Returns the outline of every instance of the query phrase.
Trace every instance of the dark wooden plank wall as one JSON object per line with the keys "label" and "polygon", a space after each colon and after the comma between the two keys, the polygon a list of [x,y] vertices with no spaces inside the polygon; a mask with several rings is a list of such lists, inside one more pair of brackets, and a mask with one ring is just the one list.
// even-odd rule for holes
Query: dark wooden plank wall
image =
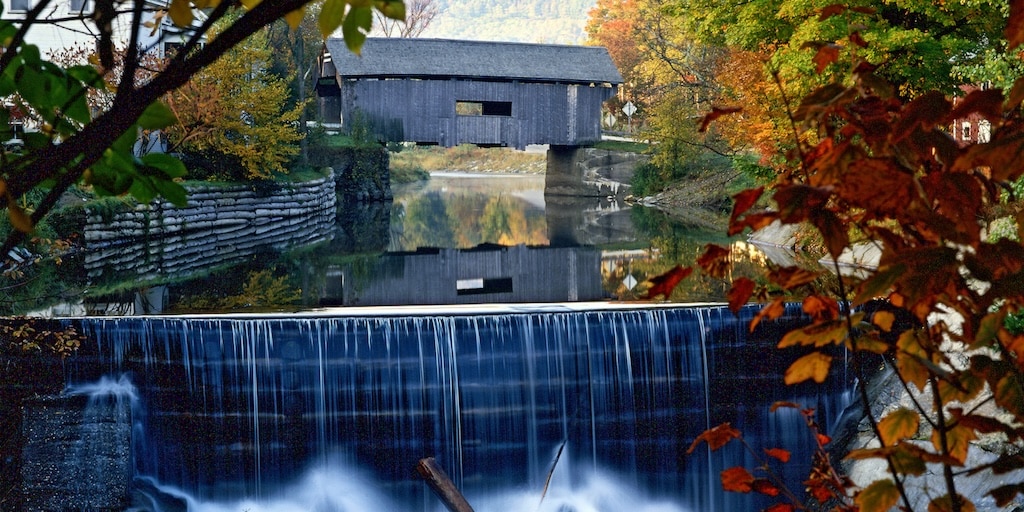
{"label": "dark wooden plank wall", "polygon": [[[437,254],[384,255],[380,264],[387,267],[374,272],[376,285],[357,292],[350,289],[344,290],[344,305],[354,305],[357,294],[362,303],[384,305],[482,303],[534,302],[553,302],[599,300],[605,297],[601,282],[601,252],[593,247],[530,247],[519,245],[495,250],[469,250],[443,249]],[[513,291],[471,295],[458,295],[457,288],[458,279],[488,279],[511,278]],[[349,275],[347,281],[358,282]]]}
{"label": "dark wooden plank wall", "polygon": [[[615,87],[564,84],[446,80],[365,80],[348,80],[343,83],[341,111],[346,123],[354,118],[356,107],[363,118],[371,122],[375,131],[385,139],[455,146],[461,143],[494,144],[523,148],[528,144],[587,145],[600,140],[601,104],[615,94]],[[512,116],[456,116],[455,101],[503,101],[512,103]]]}

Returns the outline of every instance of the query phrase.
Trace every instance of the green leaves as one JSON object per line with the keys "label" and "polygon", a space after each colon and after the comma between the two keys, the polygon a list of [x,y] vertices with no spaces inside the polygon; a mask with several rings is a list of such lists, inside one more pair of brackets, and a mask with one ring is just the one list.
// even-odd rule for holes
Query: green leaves
{"label": "green leaves", "polygon": [[398,0],[368,1],[346,0],[325,0],[318,21],[318,26],[323,37],[328,37],[341,26],[344,39],[349,50],[358,54],[373,24],[373,15],[374,7],[386,17],[398,20],[404,20],[406,14],[404,2]]}
{"label": "green leaves", "polygon": [[348,49],[358,54],[366,37],[372,27],[373,21],[373,12],[371,7],[352,7],[345,18],[342,27],[342,32]]}
{"label": "green leaves", "polygon": [[326,0],[323,5],[318,21],[318,25],[322,36],[326,38],[330,36],[344,21],[347,7],[347,2],[344,0]]}
{"label": "green leaves", "polygon": [[391,19],[403,21],[406,17],[406,8],[403,0],[384,0],[382,1],[377,1],[376,4],[377,9],[385,16]]}
{"label": "green leaves", "polygon": [[[141,203],[152,202],[159,194],[176,206],[185,206],[187,202],[187,191],[174,180],[183,177],[188,173],[185,165],[175,157],[164,153],[150,153],[140,157],[134,156],[134,148],[142,129],[136,125],[114,142],[101,159],[91,166],[84,180],[100,195],[119,195],[130,194]],[[151,126],[163,126],[158,122],[165,114],[166,106],[157,103],[147,109],[146,123]]]}
{"label": "green leaves", "polygon": [[148,130],[160,129],[165,128],[176,122],[177,118],[167,105],[161,101],[157,101],[147,107],[137,122],[138,126],[143,129]]}

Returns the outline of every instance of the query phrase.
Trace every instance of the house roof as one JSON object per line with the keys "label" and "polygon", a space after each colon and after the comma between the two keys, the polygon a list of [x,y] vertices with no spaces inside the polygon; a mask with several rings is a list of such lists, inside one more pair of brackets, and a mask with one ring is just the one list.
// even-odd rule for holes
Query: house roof
{"label": "house roof", "polygon": [[339,74],[345,78],[374,77],[378,78],[423,77],[466,78],[620,84],[624,81],[605,48],[601,47],[413,38],[367,38],[363,45],[360,56],[350,52],[342,38],[331,38],[326,41],[326,47]]}

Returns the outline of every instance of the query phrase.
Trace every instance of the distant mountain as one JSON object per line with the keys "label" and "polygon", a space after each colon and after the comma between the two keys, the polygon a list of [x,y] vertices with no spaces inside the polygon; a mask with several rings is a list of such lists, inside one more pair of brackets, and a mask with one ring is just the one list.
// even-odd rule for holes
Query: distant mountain
{"label": "distant mountain", "polygon": [[582,44],[586,38],[585,27],[589,10],[596,5],[596,0],[434,0],[440,7],[438,14],[421,37],[537,43],[572,44]]}

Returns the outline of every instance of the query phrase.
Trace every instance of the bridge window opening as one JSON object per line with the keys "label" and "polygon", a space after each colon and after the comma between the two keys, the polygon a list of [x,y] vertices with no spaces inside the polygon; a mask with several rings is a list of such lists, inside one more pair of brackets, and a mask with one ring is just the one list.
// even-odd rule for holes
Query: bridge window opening
{"label": "bridge window opening", "polygon": [[512,117],[512,103],[501,101],[456,101],[456,114],[464,116],[499,116]]}
{"label": "bridge window opening", "polygon": [[457,296],[501,293],[509,293],[513,292],[512,278],[478,278],[474,279],[463,279],[457,280],[456,285]]}

